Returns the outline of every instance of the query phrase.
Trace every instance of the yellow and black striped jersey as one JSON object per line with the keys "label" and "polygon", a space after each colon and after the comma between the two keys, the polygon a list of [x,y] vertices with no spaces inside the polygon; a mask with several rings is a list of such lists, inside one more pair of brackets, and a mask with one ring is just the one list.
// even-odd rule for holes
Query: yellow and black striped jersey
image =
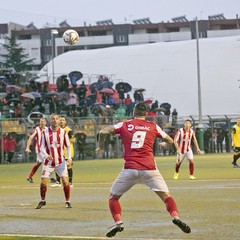
{"label": "yellow and black striped jersey", "polygon": [[[73,160],[74,156],[74,145],[73,143],[75,138],[73,132],[72,134],[72,129],[70,127],[66,126],[63,128],[66,132],[67,132],[69,137],[70,142],[71,156]],[[67,152],[65,147],[64,150],[64,158],[66,159],[68,158],[67,156]]]}
{"label": "yellow and black striped jersey", "polygon": [[235,145],[235,147],[240,147],[240,126],[238,126],[237,124],[233,126],[232,131],[232,135],[233,139],[232,139]]}

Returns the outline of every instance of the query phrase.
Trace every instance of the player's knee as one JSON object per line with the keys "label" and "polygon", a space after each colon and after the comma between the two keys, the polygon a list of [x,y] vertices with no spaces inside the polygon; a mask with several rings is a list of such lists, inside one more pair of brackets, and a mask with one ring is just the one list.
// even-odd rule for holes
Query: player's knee
{"label": "player's knee", "polygon": [[110,193],[109,198],[109,200],[114,199],[118,199],[122,196],[120,195],[115,195]]}
{"label": "player's knee", "polygon": [[156,191],[155,193],[161,198],[163,202],[169,197],[171,197],[170,193],[168,192]]}

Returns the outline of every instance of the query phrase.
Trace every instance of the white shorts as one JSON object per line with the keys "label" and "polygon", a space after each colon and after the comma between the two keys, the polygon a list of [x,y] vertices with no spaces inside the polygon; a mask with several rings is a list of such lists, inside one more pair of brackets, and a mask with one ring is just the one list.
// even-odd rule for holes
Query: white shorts
{"label": "white shorts", "polygon": [[126,169],[122,169],[122,170],[114,182],[110,190],[111,194],[116,195],[122,195],[129,190],[136,184],[141,183],[139,184],[144,184],[154,191],[169,192],[168,188],[165,181],[158,170],[144,170]]}
{"label": "white shorts", "polygon": [[177,155],[177,163],[182,163],[182,162],[186,156],[187,161],[188,160],[193,160],[193,154],[192,150],[190,150],[184,154]]}
{"label": "white shorts", "polygon": [[36,160],[41,163],[44,161],[44,160],[41,154],[40,153],[36,153]]}
{"label": "white shorts", "polygon": [[51,167],[48,165],[43,165],[41,178],[51,178],[52,176],[53,171],[55,170],[55,171],[59,177],[68,177],[68,174],[66,161],[63,161],[61,164],[55,167]]}

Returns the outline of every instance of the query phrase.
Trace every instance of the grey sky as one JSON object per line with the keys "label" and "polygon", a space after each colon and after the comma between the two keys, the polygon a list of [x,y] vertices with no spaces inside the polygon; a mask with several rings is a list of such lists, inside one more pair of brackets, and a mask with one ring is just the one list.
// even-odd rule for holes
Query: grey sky
{"label": "grey sky", "polygon": [[37,27],[41,27],[47,23],[45,22],[58,24],[66,19],[71,26],[81,26],[85,22],[88,24],[95,24],[96,21],[108,19],[112,19],[115,24],[129,22],[135,19],[150,17],[151,22],[171,21],[171,18],[186,15],[187,19],[191,20],[197,17],[200,19],[207,19],[208,16],[223,13],[226,18],[236,18],[236,14],[240,15],[240,0],[120,0],[74,0],[68,1],[64,0],[42,0],[2,0],[0,7],[0,23],[16,22],[23,25],[27,25],[32,21]]}

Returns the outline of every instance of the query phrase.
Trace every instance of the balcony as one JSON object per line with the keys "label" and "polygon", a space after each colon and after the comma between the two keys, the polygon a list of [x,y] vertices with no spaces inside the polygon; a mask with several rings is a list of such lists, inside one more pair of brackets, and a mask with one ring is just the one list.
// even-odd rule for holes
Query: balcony
{"label": "balcony", "polygon": [[[106,36],[92,36],[80,37],[78,42],[74,45],[77,46],[90,46],[109,45],[113,45],[114,42],[113,35],[108,35]],[[66,46],[66,44],[63,40],[62,38],[56,38],[56,46],[58,47],[62,46]]]}
{"label": "balcony", "polygon": [[130,34],[129,37],[129,45],[142,44],[147,43],[162,42],[181,41],[186,40],[190,40],[191,38],[191,33],[190,31],[188,32],[176,32],[162,33],[144,34]]}

